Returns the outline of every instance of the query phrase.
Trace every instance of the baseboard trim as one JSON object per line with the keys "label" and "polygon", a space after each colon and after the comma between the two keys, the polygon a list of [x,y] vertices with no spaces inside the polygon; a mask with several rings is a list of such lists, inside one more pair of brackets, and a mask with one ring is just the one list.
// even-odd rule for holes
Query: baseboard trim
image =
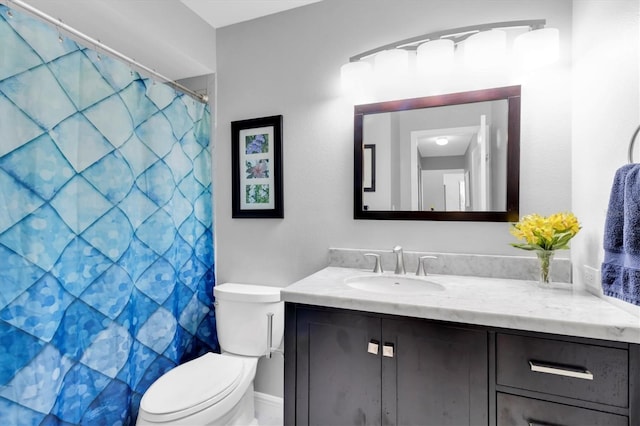
{"label": "baseboard trim", "polygon": [[254,392],[254,403],[257,420],[259,425],[266,426],[283,426],[283,398],[278,397],[268,394],[258,392]]}
{"label": "baseboard trim", "polygon": [[269,394],[258,392],[254,392],[254,398],[256,404],[261,404],[265,406],[274,407],[278,408],[283,406],[283,398],[274,396]]}

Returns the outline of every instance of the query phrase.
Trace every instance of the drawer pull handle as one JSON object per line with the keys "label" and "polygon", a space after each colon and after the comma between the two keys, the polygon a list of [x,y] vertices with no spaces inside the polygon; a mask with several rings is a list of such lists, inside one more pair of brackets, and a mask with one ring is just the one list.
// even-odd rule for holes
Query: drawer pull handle
{"label": "drawer pull handle", "polygon": [[558,366],[550,364],[542,363],[535,361],[529,361],[531,371],[543,373],[563,376],[582,379],[589,380],[593,380],[594,376],[590,371],[583,368],[576,368],[565,366]]}
{"label": "drawer pull handle", "polygon": [[528,423],[528,426],[559,426],[561,425],[551,424],[553,423],[539,422],[534,420],[530,420]]}

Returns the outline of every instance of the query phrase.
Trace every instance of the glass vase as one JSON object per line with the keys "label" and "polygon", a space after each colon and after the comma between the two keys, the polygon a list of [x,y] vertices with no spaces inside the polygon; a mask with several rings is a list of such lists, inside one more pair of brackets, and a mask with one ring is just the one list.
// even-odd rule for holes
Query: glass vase
{"label": "glass vase", "polygon": [[551,265],[554,255],[554,250],[537,250],[536,253],[539,263],[539,285],[549,285],[551,281]]}

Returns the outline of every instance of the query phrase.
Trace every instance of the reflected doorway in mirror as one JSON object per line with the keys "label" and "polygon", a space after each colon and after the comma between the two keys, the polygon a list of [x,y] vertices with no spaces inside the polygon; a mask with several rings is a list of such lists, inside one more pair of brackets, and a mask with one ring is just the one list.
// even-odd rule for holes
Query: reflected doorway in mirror
{"label": "reflected doorway in mirror", "polygon": [[375,184],[376,185],[376,144],[365,144],[363,147],[363,192],[376,192]]}

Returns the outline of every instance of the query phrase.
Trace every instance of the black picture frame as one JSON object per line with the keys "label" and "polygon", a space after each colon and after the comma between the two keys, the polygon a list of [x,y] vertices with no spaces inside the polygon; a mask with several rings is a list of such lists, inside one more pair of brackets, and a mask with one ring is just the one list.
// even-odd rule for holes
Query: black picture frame
{"label": "black picture frame", "polygon": [[231,122],[232,162],[232,218],[284,218],[283,200],[282,143],[282,115],[265,117],[235,121]]}

